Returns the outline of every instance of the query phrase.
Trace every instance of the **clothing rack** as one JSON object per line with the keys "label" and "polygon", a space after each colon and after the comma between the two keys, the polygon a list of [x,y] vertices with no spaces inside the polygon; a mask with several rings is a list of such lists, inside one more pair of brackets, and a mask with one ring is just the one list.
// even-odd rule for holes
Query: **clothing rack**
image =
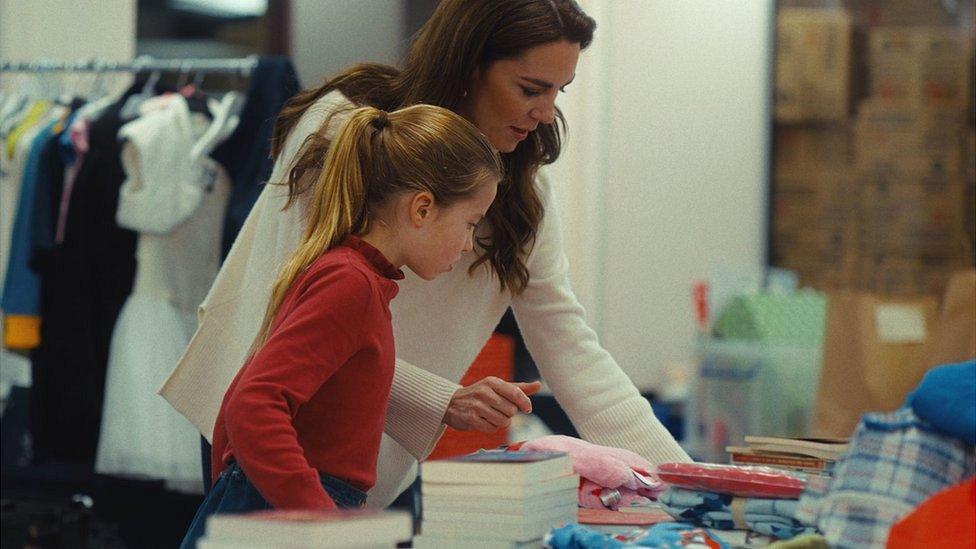
{"label": "clothing rack", "polygon": [[97,59],[84,59],[76,61],[65,61],[45,59],[24,62],[0,61],[0,72],[141,72],[145,71],[176,72],[237,73],[247,77],[258,64],[258,56],[253,55],[243,58],[158,59],[147,56],[141,56],[131,61],[109,61]]}

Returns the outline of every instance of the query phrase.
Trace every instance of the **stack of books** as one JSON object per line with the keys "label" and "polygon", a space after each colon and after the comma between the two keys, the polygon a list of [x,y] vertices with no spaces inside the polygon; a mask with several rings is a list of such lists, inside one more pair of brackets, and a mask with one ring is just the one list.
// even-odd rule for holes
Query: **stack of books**
{"label": "stack of books", "polygon": [[546,452],[512,452],[488,451],[449,459],[426,462],[421,465],[421,496],[422,512],[421,535],[414,537],[414,549],[440,549],[464,547],[476,547],[484,549],[518,549],[542,547],[542,538],[553,528],[577,521],[579,476],[574,474],[571,458],[564,453]]}
{"label": "stack of books", "polygon": [[797,471],[812,474],[831,475],[836,463],[847,448],[848,439],[822,438],[801,438],[745,436],[746,446],[729,446],[725,449],[730,455],[730,464],[737,465],[764,466],[792,471]]}
{"label": "stack of books", "polygon": [[255,548],[278,549],[386,549],[395,548],[398,543],[409,541],[413,533],[412,516],[407,512],[399,511],[351,510],[333,511],[264,511],[241,514],[212,515],[207,521],[205,536],[198,541],[197,549],[248,549]]}

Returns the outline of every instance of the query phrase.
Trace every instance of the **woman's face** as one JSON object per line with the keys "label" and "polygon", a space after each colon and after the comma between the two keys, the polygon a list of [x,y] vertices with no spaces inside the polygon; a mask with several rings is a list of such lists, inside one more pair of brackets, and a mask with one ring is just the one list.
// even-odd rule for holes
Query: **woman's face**
{"label": "woman's face", "polygon": [[457,112],[477,126],[499,152],[505,153],[512,152],[523,139],[541,123],[553,123],[555,116],[555,96],[573,80],[580,51],[579,44],[566,41],[557,41],[529,48],[517,58],[494,61],[486,70],[477,70]]}

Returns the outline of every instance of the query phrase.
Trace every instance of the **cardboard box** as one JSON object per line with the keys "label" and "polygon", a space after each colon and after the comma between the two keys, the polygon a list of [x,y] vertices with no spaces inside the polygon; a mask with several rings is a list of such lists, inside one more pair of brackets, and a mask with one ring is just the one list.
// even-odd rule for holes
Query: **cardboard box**
{"label": "cardboard box", "polygon": [[880,166],[908,166],[941,171],[947,173],[958,173],[962,164],[960,145],[963,135],[964,114],[959,108],[894,106],[879,100],[867,100],[858,105],[858,113],[854,128],[853,146],[856,165],[862,168],[874,168]]}
{"label": "cardboard box", "polygon": [[826,256],[814,257],[793,253],[785,255],[778,260],[777,265],[792,270],[797,273],[801,287],[809,287],[825,291],[832,290],[850,290],[856,286],[860,263],[857,255],[852,252],[833,256]]}
{"label": "cardboard box", "polygon": [[957,11],[946,10],[947,4],[941,0],[858,0],[848,4],[857,27],[896,26],[919,26],[923,25],[938,26],[951,26],[959,23]]}
{"label": "cardboard box", "polygon": [[779,262],[786,259],[834,264],[840,263],[845,256],[859,253],[858,245],[860,241],[856,226],[853,222],[829,224],[821,222],[819,225],[799,226],[786,230],[775,231],[773,242],[773,258],[776,265],[792,268]]}
{"label": "cardboard box", "polygon": [[890,104],[957,108],[964,111],[969,105],[972,51],[972,40],[967,30],[954,28],[905,27],[884,27],[869,30],[867,60],[870,96]]}
{"label": "cardboard box", "polygon": [[817,172],[842,170],[853,163],[852,127],[849,123],[830,127],[784,126],[777,127],[775,133],[775,170],[777,175],[783,174],[787,176],[806,175]]}
{"label": "cardboard box", "polygon": [[875,252],[865,252],[860,258],[853,286],[860,291],[868,291],[897,296],[920,296],[941,294],[945,289],[952,274],[958,270],[968,268],[971,264],[971,256],[954,258],[931,255],[906,256],[895,253]]}
{"label": "cardboard box", "polygon": [[822,8],[798,8],[786,7],[777,11],[775,61],[775,119],[780,122],[841,121],[848,117],[850,101],[851,46],[852,22],[850,15],[844,9]]}

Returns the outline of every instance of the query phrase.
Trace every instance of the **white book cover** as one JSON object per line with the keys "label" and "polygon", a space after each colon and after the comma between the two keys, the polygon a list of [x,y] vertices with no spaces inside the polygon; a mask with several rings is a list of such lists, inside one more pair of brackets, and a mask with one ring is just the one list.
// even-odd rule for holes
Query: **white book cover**
{"label": "white book cover", "polygon": [[527,485],[510,485],[492,484],[478,485],[454,483],[433,483],[422,480],[421,487],[421,495],[481,497],[516,500],[529,498],[569,489],[577,489],[579,485],[579,475],[570,474]]}
{"label": "white book cover", "polygon": [[424,513],[438,511],[455,511],[488,513],[506,515],[526,515],[543,511],[553,508],[576,504],[578,500],[578,490],[575,486],[568,489],[523,499],[459,496],[452,495],[448,496],[426,494],[422,495],[422,508]]}
{"label": "white book cover", "polygon": [[438,483],[479,485],[484,484],[507,485],[527,485],[559,477],[573,474],[572,460],[567,454],[559,452],[499,451],[483,451],[453,458],[424,462],[420,468],[420,475],[423,483]]}
{"label": "white book cover", "polygon": [[745,436],[745,441],[752,450],[763,452],[779,452],[817,457],[818,458],[835,460],[847,450],[848,439],[828,438],[803,438],[750,436]]}
{"label": "white book cover", "polygon": [[443,536],[422,534],[413,538],[412,549],[451,549],[466,548],[489,549],[540,549],[544,547],[542,539],[535,539],[528,541],[498,540],[487,540],[483,538]]}
{"label": "white book cover", "polygon": [[206,539],[216,542],[237,542],[268,547],[278,547],[287,542],[286,547],[321,548],[344,548],[386,545],[391,546],[401,541],[409,541],[413,532],[412,516],[402,511],[350,510],[332,511],[265,511],[242,514],[213,515],[207,519]]}
{"label": "white book cover", "polygon": [[[303,545],[290,543],[286,540],[283,540],[279,543],[270,543],[252,544],[237,540],[233,541],[223,541],[215,540],[204,537],[197,541],[196,549],[305,549]],[[390,549],[393,545],[389,543],[373,544],[362,545],[353,543],[349,545],[337,545],[335,549]]]}
{"label": "white book cover", "polygon": [[572,513],[574,517],[578,516],[578,506],[575,500],[557,507],[552,507],[529,514],[507,514],[489,513],[464,509],[458,509],[438,511],[429,511],[425,509],[423,514],[424,520],[445,521],[455,521],[461,523],[477,523],[488,521],[498,524],[507,524],[518,525],[549,521],[554,517],[559,517]]}
{"label": "white book cover", "polygon": [[544,537],[552,529],[576,521],[576,508],[562,510],[561,514],[551,516],[545,519],[521,524],[513,524],[507,521],[497,521],[495,517],[482,515],[480,521],[473,521],[449,519],[443,519],[432,520],[425,518],[422,523],[421,528],[422,534],[443,537],[458,537],[475,538],[491,540],[526,541]]}

